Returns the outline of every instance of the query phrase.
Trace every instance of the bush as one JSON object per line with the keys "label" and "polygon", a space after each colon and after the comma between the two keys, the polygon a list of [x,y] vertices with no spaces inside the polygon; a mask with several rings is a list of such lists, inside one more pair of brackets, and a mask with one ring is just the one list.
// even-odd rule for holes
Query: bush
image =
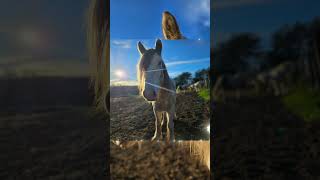
{"label": "bush", "polygon": [[315,120],[320,120],[320,93],[312,91],[304,86],[299,86],[286,96],[283,97],[283,101],[286,107],[294,113],[301,117],[306,121],[309,122]]}
{"label": "bush", "polygon": [[210,100],[210,96],[209,89],[207,88],[202,88],[204,89],[200,89],[199,93],[198,91],[199,96],[203,98],[205,101],[209,101]]}

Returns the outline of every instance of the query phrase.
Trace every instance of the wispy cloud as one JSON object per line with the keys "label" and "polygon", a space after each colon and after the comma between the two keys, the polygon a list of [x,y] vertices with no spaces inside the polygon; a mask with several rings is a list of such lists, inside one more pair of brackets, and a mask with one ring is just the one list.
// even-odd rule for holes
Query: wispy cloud
{"label": "wispy cloud", "polygon": [[213,3],[213,8],[216,9],[222,9],[238,7],[253,5],[269,3],[273,1],[271,0],[215,0]]}
{"label": "wispy cloud", "polygon": [[188,60],[184,60],[178,61],[168,62],[167,61],[166,66],[169,67],[180,65],[190,64],[203,63],[210,63],[210,59],[209,57],[207,58],[200,59]]}
{"label": "wispy cloud", "polygon": [[132,44],[132,41],[130,40],[112,40],[112,44],[115,46],[126,49],[130,49]]}
{"label": "wispy cloud", "polygon": [[208,27],[210,26],[210,0],[196,0],[192,1],[186,1],[187,3],[186,14],[189,20],[193,23],[198,23],[200,22],[203,26]]}

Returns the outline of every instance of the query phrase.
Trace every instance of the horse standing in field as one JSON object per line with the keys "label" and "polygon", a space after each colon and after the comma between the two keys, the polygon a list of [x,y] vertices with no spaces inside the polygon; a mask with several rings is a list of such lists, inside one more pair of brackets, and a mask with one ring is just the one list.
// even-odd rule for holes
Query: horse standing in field
{"label": "horse standing in field", "polygon": [[[110,37],[109,24],[109,18],[110,6],[107,0],[92,0],[89,9],[87,13],[87,38],[89,54],[89,58],[91,81],[91,85],[94,90],[96,108],[99,110],[106,111],[108,114],[110,109],[109,104],[109,73],[110,75],[109,66],[110,46],[109,41]],[[162,25],[163,35],[166,40],[186,39],[181,33],[177,22],[174,16],[170,12],[164,11],[162,19]]]}
{"label": "horse standing in field", "polygon": [[[110,38],[109,33],[109,15],[110,9],[108,1],[104,0],[92,0],[91,5],[87,14],[87,29],[90,70],[91,76],[91,85],[93,86],[95,95],[95,101],[98,109],[105,110],[108,114],[109,110],[109,80],[110,46],[109,42]],[[190,154],[200,154],[201,159],[206,160],[207,167],[210,169],[210,141],[190,141]],[[172,108],[167,107],[166,109],[170,109],[171,115],[171,120],[173,120],[173,117],[172,113],[175,108],[175,98],[176,94],[172,93],[167,100],[163,99],[164,103],[166,101]],[[161,76],[166,78],[166,83],[170,82],[171,86],[174,87],[174,82],[167,80],[170,79],[166,70],[162,72]],[[160,91],[158,88],[158,94],[157,98],[160,99],[170,92]],[[150,52],[155,50],[150,49],[146,51],[144,47],[140,49],[144,52],[143,54],[149,57],[146,53],[155,54]],[[176,35],[173,37],[179,37],[175,39],[181,39],[180,33],[177,31],[175,31]],[[158,51],[159,55],[154,55],[150,57],[161,56],[161,49],[158,45]],[[163,118],[170,113],[163,112]],[[124,142],[132,145],[134,143],[125,141]],[[170,137],[172,140],[174,136],[173,132]],[[156,102],[156,101],[152,104],[159,104],[160,101]],[[141,56],[140,63],[144,61]],[[159,87],[167,87],[167,85],[162,85]],[[164,18],[169,18],[168,13]],[[141,81],[140,85],[146,85]],[[164,63],[163,64],[163,69],[166,69]],[[173,121],[172,122],[172,133],[173,131]],[[136,152],[139,156],[142,153]],[[141,70],[141,75],[145,74]],[[173,39],[169,37],[164,39]],[[161,119],[163,124],[164,120],[165,119]],[[105,155],[109,156],[109,152]],[[169,102],[174,100],[174,103]],[[170,89],[174,91],[174,88]],[[140,80],[147,78],[145,77]],[[168,99],[171,97],[173,99]],[[136,143],[140,142],[134,141]],[[156,137],[159,138],[159,135]]]}
{"label": "horse standing in field", "polygon": [[146,49],[141,42],[138,42],[138,50],[140,53],[141,57],[137,65],[137,75],[139,91],[142,97],[147,101],[152,103],[154,113],[155,117],[155,132],[152,140],[162,139],[162,127],[164,123],[165,119],[167,119],[167,131],[166,135],[168,141],[174,141],[174,124],[173,120],[175,116],[176,93],[176,89],[174,81],[170,79],[165,65],[163,60],[161,56],[162,47],[162,43],[159,39],[156,41],[156,45],[155,49]]}

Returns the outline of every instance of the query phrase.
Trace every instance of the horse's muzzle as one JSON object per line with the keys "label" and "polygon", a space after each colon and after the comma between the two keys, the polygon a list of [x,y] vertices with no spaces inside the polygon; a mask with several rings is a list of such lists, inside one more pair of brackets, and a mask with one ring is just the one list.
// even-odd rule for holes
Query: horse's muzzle
{"label": "horse's muzzle", "polygon": [[144,90],[143,93],[143,97],[148,101],[155,101],[156,100],[156,96],[157,96],[155,91],[154,90],[150,90],[148,91]]}

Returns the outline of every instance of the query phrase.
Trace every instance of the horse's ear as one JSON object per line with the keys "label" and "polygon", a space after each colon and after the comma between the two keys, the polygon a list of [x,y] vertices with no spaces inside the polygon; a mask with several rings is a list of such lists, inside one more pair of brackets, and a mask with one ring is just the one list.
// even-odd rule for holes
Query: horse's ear
{"label": "horse's ear", "polygon": [[142,43],[139,41],[137,46],[138,50],[142,56],[143,53],[144,54],[146,50]]}
{"label": "horse's ear", "polygon": [[155,48],[158,53],[160,54],[158,55],[161,55],[162,47],[162,43],[160,39],[157,39],[156,44],[156,48]]}

